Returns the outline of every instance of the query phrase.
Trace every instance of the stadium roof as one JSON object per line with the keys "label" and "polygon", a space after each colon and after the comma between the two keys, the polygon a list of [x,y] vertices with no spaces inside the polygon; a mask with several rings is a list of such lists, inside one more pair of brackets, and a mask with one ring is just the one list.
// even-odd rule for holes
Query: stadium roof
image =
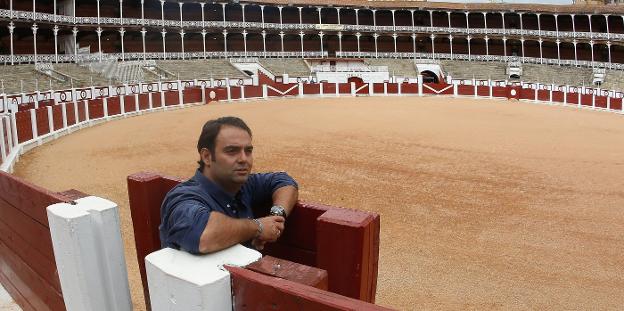
{"label": "stadium roof", "polygon": [[532,4],[472,3],[427,2],[425,1],[402,1],[346,0],[317,0],[313,1],[309,0],[260,0],[251,2],[257,4],[263,3],[268,4],[277,4],[297,6],[334,6],[338,7],[392,9],[392,8],[403,9],[407,9],[411,8],[418,9],[457,10],[462,11],[466,10],[475,11],[512,11],[533,13],[534,12],[569,13],[584,14],[603,14],[624,13],[624,6],[610,4],[606,5],[594,4],[558,5]]}

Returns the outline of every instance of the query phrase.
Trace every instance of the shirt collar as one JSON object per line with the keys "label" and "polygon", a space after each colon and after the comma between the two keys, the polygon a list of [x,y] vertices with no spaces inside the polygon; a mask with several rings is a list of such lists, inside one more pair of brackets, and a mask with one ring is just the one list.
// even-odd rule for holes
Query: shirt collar
{"label": "shirt collar", "polygon": [[[231,195],[225,191],[219,186],[212,181],[205,177],[202,172],[198,169],[195,174],[193,178],[196,181],[200,184],[202,189],[203,189],[212,197],[223,207],[227,206],[229,207],[231,203],[235,200],[235,196]],[[239,191],[236,196],[240,196],[241,192]]]}

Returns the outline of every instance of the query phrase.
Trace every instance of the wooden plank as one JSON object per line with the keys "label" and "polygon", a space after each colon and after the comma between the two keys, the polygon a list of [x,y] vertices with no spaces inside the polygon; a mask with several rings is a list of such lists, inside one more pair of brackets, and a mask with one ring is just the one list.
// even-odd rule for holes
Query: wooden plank
{"label": "wooden plank", "polygon": [[[31,243],[33,242],[24,238],[14,231],[7,225],[7,221],[0,219],[0,242],[4,243],[9,248],[28,266],[32,269],[57,291],[61,293],[61,288],[59,278],[56,269],[56,265],[53,254],[46,254]],[[1,258],[5,254],[0,254]]]}
{"label": "wooden plank", "polygon": [[292,281],[301,284],[314,287],[319,289],[326,290],[328,285],[327,280],[327,271],[313,267],[296,263],[291,261],[270,256],[265,256],[259,260],[249,265],[245,268],[259,273]]}
{"label": "wooden plank", "polygon": [[268,255],[279,258],[285,259],[301,264],[316,267],[317,265],[316,258],[317,256],[316,251],[299,248],[294,246],[283,243],[280,238],[276,243],[269,243],[265,245],[265,248],[261,251],[263,255]]}
{"label": "wooden plank", "polygon": [[9,205],[14,207],[18,207],[21,212],[33,218],[40,223],[47,227],[47,217],[46,210],[47,206],[65,201],[64,197],[55,193],[22,180],[12,175],[0,171],[0,187],[3,191],[0,194],[0,199],[4,201]]}
{"label": "wooden plank", "polygon": [[12,283],[11,280],[0,271],[0,283],[5,289],[11,297],[18,305],[23,311],[37,311],[19,291]]}
{"label": "wooden plank", "polygon": [[348,310],[391,310],[386,308],[312,287],[300,284],[287,280],[265,275],[241,268],[236,267],[226,266],[226,269],[231,273],[234,310],[319,310],[323,311]]}
{"label": "wooden plank", "polygon": [[6,276],[28,302],[37,310],[65,310],[65,307],[62,295],[47,283],[34,271],[18,258],[11,249],[7,247],[4,243],[0,242],[0,252],[3,256],[0,256],[0,272]]}
{"label": "wooden plank", "polygon": [[52,243],[49,230],[47,226],[36,221],[29,217],[18,209],[10,205],[5,200],[0,200],[0,219],[2,219],[2,223],[10,230],[14,232],[27,242],[29,246],[35,248],[43,255],[51,259],[54,259],[53,252]]}

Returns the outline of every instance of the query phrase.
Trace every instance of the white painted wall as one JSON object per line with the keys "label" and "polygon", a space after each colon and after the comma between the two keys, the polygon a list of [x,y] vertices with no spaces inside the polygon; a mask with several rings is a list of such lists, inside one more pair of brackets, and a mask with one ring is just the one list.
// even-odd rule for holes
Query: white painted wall
{"label": "white painted wall", "polygon": [[163,249],[150,254],[145,259],[152,311],[159,311],[163,310],[172,311],[232,310],[231,280],[229,272],[223,268],[224,264],[235,266],[245,266],[260,259],[262,255],[256,251],[238,244],[222,251],[206,255],[193,255],[186,252],[168,248]]}
{"label": "white painted wall", "polygon": [[358,77],[362,79],[366,83],[380,83],[390,80],[388,72],[316,72],[316,82],[325,81],[331,83],[347,83],[350,76],[351,77]]}
{"label": "white painted wall", "polygon": [[47,212],[56,263],[64,299],[67,310],[93,311],[118,311],[133,310],[130,295],[117,205],[110,201],[97,197],[91,196],[76,200],[75,205],[67,203],[60,203],[49,206]]}

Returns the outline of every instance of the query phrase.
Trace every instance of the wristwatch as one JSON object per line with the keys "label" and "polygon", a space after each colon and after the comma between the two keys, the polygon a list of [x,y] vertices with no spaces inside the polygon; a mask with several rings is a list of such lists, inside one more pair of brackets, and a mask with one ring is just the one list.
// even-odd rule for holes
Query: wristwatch
{"label": "wristwatch", "polygon": [[285,218],[286,216],[286,212],[283,206],[279,205],[275,205],[271,207],[270,211],[270,215],[275,216],[280,216]]}

